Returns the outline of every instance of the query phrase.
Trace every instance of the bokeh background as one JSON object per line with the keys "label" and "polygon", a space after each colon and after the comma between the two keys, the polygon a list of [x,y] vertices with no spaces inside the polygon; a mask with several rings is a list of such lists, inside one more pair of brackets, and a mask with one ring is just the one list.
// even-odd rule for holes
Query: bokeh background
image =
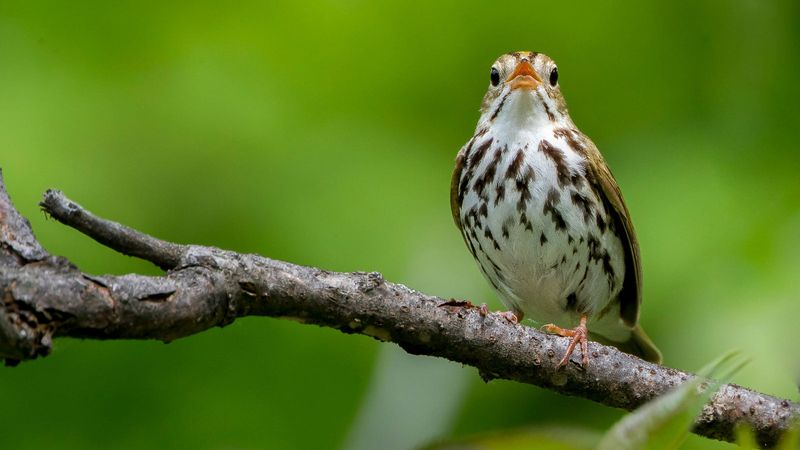
{"label": "bokeh background", "polygon": [[[41,2],[5,0],[0,5],[0,161],[11,196],[49,252],[66,256],[90,273],[159,273],[155,267],[113,252],[43,216],[36,204],[46,188],[59,188],[91,210],[168,240],[211,245],[340,271],[369,270],[428,293],[498,303],[476,268],[450,218],[448,190],[454,155],[474,129],[491,62],[502,52],[524,49],[542,50],[556,60],[573,119],[600,147],[622,186],[641,242],[645,282],[642,322],[674,368],[695,369],[731,348],[740,348],[753,360],[733,381],[779,396],[797,399],[800,281],[800,122],[800,8],[797,1],[621,2],[372,2],[359,0],[311,2]],[[492,430],[563,425],[604,430],[623,412],[504,380],[484,384],[474,369],[430,358],[407,356],[393,346],[331,330],[266,318],[250,318],[173,343],[57,340],[51,357],[0,370],[1,449],[176,448],[211,449],[410,448],[433,439],[459,437]],[[690,448],[728,448],[696,437]]]}

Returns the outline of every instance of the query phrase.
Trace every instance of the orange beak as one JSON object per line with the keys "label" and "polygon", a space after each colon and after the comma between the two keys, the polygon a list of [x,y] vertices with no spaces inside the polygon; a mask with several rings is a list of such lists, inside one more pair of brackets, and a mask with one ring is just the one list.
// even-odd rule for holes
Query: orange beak
{"label": "orange beak", "polygon": [[513,72],[506,80],[512,90],[519,89],[523,89],[534,90],[541,84],[542,80],[536,72],[531,64],[526,59],[517,64],[517,65]]}

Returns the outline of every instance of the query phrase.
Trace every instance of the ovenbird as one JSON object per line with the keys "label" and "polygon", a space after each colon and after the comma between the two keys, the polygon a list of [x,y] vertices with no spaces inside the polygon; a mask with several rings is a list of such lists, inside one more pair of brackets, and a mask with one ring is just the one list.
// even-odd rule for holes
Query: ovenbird
{"label": "ovenbird", "polygon": [[630,216],[617,183],[595,144],[574,125],[560,90],[558,69],[554,61],[542,53],[524,51],[501,55],[490,69],[490,84],[483,100],[475,133],[458,154],[451,184],[451,206],[453,217],[482,272],[509,311],[501,314],[514,322],[526,315],[543,324],[547,331],[571,338],[567,351],[558,366],[565,366],[576,346],[581,345],[583,366],[588,363],[588,327],[592,328],[592,338],[654,362],[661,362],[661,354],[638,324],[642,282],[639,248]]}

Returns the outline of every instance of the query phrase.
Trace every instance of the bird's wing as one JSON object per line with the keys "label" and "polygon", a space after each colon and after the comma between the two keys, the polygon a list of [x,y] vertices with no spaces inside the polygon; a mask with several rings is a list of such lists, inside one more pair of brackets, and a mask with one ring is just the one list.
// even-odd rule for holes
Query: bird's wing
{"label": "bird's wing", "polygon": [[619,295],[621,317],[626,324],[633,327],[638,321],[639,306],[641,302],[642,282],[642,275],[639,246],[627,206],[624,201],[618,184],[596,146],[587,137],[585,149],[588,157],[591,161],[587,175],[589,182],[595,184],[597,191],[602,193],[603,200],[618,230],[624,231],[621,238],[625,253],[625,260],[626,270],[622,288]]}

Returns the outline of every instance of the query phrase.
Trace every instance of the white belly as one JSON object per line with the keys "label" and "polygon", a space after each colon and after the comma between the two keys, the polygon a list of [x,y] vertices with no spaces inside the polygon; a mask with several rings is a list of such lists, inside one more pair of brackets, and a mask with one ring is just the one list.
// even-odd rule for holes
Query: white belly
{"label": "white belly", "polygon": [[[471,169],[475,182],[468,185],[461,204],[460,217],[465,238],[486,277],[495,288],[504,304],[539,322],[551,322],[563,325],[574,325],[581,314],[588,314],[591,320],[603,315],[619,318],[614,301],[621,288],[625,270],[623,245],[612,231],[608,214],[601,200],[587,182],[584,157],[573,150],[549,128],[541,128],[533,132],[518,133],[510,142],[488,134],[476,139],[463,176]],[[490,139],[492,144],[481,154],[475,150]]]}

